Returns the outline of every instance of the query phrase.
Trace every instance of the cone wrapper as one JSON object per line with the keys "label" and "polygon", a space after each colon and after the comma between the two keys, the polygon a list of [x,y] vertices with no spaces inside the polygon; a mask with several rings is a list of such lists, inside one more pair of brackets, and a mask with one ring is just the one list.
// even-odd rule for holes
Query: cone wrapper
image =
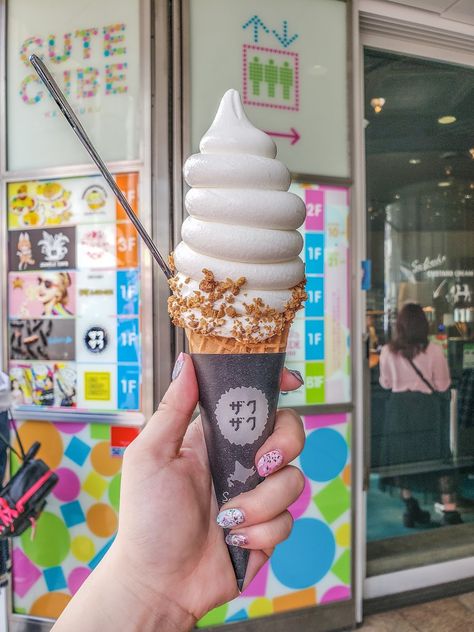
{"label": "cone wrapper", "polygon": [[[280,379],[285,357],[284,353],[237,354],[198,354],[192,354],[199,387],[200,408],[209,461],[217,502],[220,507],[241,493],[252,489],[262,480],[255,467],[255,454],[273,431],[280,387]],[[228,546],[240,591],[243,584],[249,556],[249,550]]]}

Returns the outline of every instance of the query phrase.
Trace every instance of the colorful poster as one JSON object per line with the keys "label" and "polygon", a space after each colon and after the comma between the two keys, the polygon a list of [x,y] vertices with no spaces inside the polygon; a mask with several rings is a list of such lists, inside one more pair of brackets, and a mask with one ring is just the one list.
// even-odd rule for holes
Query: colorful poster
{"label": "colorful poster", "polygon": [[[9,249],[8,301],[10,356],[16,401],[20,405],[33,406],[77,407],[90,410],[139,410],[141,406],[140,299],[140,247],[137,233],[101,177],[95,176],[15,183],[8,185]],[[134,209],[138,211],[138,174],[117,175],[117,182]]]}
{"label": "colorful poster", "polygon": [[[303,418],[306,432],[305,448],[296,463],[305,476],[305,485],[301,497],[288,509],[295,520],[290,538],[277,546],[270,560],[238,598],[208,613],[197,625],[203,628],[224,623],[231,623],[349,599],[351,595],[351,460],[350,444],[351,428],[350,415],[342,413],[307,416]],[[290,624],[286,629],[293,629]]]}
{"label": "colorful poster", "polygon": [[[36,441],[42,442],[39,455],[56,473],[60,480],[48,498],[46,507],[37,523],[34,538],[30,529],[14,541],[12,560],[12,579],[13,612],[44,618],[57,618],[71,598],[103,557],[115,537],[118,521],[119,499],[123,451],[139,432],[136,427],[120,427],[118,434],[116,428],[107,424],[89,423],[56,423],[27,421],[19,425],[19,433],[26,450]],[[18,462],[12,457],[12,473],[18,468]]]}
{"label": "colorful poster", "polygon": [[307,274],[306,289],[308,296],[304,309],[298,313],[290,331],[287,352],[287,366],[299,370],[305,380],[305,386],[282,397],[281,404],[292,406],[344,403],[350,401],[351,393],[350,359],[349,246],[348,232],[349,210],[349,193],[347,188],[332,186],[309,185],[294,183],[290,190],[299,195],[305,202],[307,210],[305,225],[301,229],[305,243],[303,255]]}
{"label": "colorful poster", "polygon": [[9,301],[9,318],[25,318],[56,317],[66,318],[74,316],[75,312],[76,299],[75,272],[63,272],[40,271],[36,272],[26,272],[10,273],[8,279]]}

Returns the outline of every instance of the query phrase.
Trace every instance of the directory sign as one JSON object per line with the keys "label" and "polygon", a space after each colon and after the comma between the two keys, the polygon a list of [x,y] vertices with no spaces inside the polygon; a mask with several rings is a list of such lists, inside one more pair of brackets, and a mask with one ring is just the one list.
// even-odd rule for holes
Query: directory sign
{"label": "directory sign", "polygon": [[287,366],[300,371],[305,380],[305,387],[282,397],[282,404],[296,406],[345,403],[350,401],[351,393],[350,360],[349,243],[348,238],[349,192],[347,188],[335,186],[308,185],[296,183],[289,189],[304,199],[307,209],[307,215],[304,226],[300,229],[304,237],[304,256],[307,280],[306,289],[308,296],[304,309],[298,313],[290,331],[287,352]]}
{"label": "directory sign", "polygon": [[[10,371],[14,401],[17,406],[47,406],[108,411],[140,409],[141,358],[140,341],[140,250],[137,234],[101,177],[93,176],[12,183],[8,185],[8,314]],[[119,174],[115,179],[134,209],[138,210],[138,173]]]}
{"label": "directory sign", "polygon": [[245,110],[252,123],[273,137],[278,147],[278,156],[292,172],[343,177],[349,177],[347,65],[347,3],[330,0],[261,0],[257,3],[249,0],[190,0],[190,33],[191,123],[192,152],[198,151],[199,141],[208,128],[222,96],[230,87],[239,90]]}

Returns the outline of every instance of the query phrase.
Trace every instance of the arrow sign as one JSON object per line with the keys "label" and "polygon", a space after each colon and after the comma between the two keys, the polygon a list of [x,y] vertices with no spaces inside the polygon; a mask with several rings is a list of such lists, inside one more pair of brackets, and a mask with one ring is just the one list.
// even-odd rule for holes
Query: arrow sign
{"label": "arrow sign", "polygon": [[274,28],[272,32],[284,48],[286,48],[292,44],[299,36],[297,33],[290,38],[288,38],[288,23],[285,19],[283,22],[283,34],[278,33]]}
{"label": "arrow sign", "polygon": [[259,30],[262,29],[267,33],[271,32],[269,29],[257,15],[255,15],[247,21],[242,27],[244,30],[253,25],[253,34],[254,42],[257,43],[259,42]]}
{"label": "arrow sign", "polygon": [[286,138],[291,139],[291,143],[289,144],[293,145],[299,141],[301,137],[297,130],[292,127],[289,133],[270,131],[266,131],[267,134],[271,136],[282,138]]}

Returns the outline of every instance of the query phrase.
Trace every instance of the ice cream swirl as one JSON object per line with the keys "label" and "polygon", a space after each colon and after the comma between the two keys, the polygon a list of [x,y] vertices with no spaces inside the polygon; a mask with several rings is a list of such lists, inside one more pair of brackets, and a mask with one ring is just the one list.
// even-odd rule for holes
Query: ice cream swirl
{"label": "ice cream swirl", "polygon": [[209,335],[232,337],[245,342],[259,342],[280,333],[304,300],[304,265],[299,256],[304,242],[297,228],[304,222],[305,206],[300,197],[288,192],[290,175],[286,167],[275,158],[277,147],[268,135],[254,127],[246,117],[237,90],[230,90],[224,95],[214,121],[200,143],[200,153],[190,156],[184,166],[184,178],[191,187],[184,204],[189,214],[182,227],[182,241],[174,251],[174,265],[177,273],[170,283],[173,293],[169,304],[172,317],[175,324]]}

